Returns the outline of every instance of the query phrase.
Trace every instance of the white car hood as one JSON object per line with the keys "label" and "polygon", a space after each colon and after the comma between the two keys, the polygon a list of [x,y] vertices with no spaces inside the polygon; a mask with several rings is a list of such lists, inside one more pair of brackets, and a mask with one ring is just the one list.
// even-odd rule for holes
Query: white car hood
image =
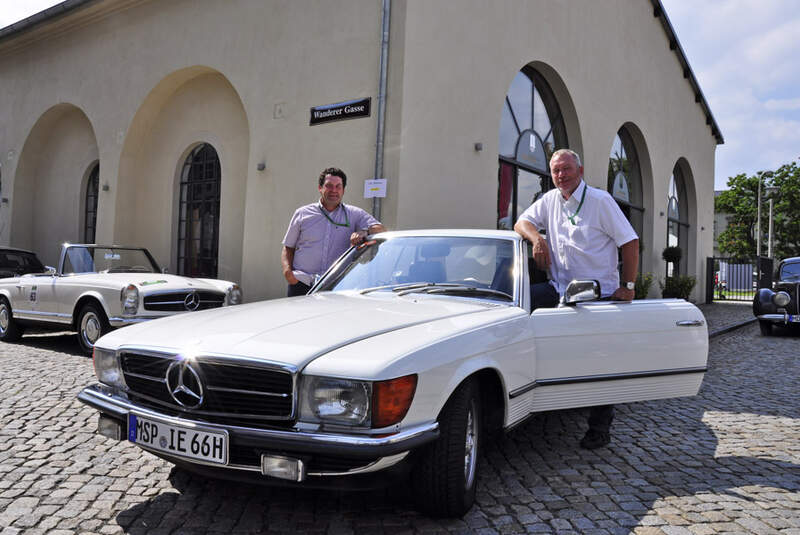
{"label": "white car hood", "polygon": [[120,289],[132,284],[138,287],[140,294],[145,295],[158,292],[182,290],[189,289],[223,291],[225,290],[205,279],[198,279],[171,274],[153,273],[129,273],[96,273],[69,275],[65,276],[60,280],[74,284],[111,287]]}
{"label": "white car hood", "polygon": [[97,346],[108,349],[119,349],[126,346],[187,354],[219,354],[258,359],[301,368],[316,357],[353,342],[421,323],[497,309],[497,305],[475,300],[440,298],[416,295],[399,296],[393,295],[367,296],[327,292],[303,297],[280,299],[174,316],[128,327],[112,332],[98,341]]}

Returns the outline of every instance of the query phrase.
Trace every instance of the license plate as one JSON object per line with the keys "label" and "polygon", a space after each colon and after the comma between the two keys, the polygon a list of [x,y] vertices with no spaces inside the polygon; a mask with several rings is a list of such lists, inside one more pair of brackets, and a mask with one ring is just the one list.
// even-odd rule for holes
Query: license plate
{"label": "license plate", "polygon": [[228,437],[227,432],[171,424],[130,413],[128,420],[128,440],[146,448],[185,458],[218,464],[227,464],[228,454]]}

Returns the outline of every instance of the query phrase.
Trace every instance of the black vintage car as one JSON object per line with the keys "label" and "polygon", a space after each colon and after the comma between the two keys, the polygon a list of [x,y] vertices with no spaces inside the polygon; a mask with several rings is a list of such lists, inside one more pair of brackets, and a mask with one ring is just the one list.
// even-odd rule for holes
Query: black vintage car
{"label": "black vintage car", "polygon": [[14,277],[30,273],[41,273],[47,270],[33,252],[21,249],[13,248],[0,248],[0,278]]}
{"label": "black vintage car", "polygon": [[800,328],[800,256],[784,259],[779,265],[777,275],[777,281],[773,285],[773,289],[767,288],[760,288],[754,297],[753,306],[753,312],[758,319],[761,332],[765,337],[771,334],[773,325],[789,326]]}

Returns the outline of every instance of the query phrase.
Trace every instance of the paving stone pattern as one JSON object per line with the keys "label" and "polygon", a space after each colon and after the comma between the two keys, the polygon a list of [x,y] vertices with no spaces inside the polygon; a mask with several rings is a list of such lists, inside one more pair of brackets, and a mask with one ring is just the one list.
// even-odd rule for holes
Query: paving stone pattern
{"label": "paving stone pattern", "polygon": [[[710,368],[699,396],[618,406],[611,446],[591,452],[577,447],[585,426],[585,412],[577,410],[546,413],[486,444],[476,506],[461,520],[428,519],[414,510],[406,488],[367,493],[280,489],[212,481],[189,474],[125,442],[114,442],[95,434],[96,412],[77,402],[76,393],[94,379],[91,360],[80,355],[73,335],[27,335],[19,345],[0,344],[0,533],[102,533],[321,533],[335,535],[371,533],[630,533],[660,535],[743,533],[800,535],[800,407],[798,381],[800,374],[800,335],[783,333],[765,339],[754,323],[710,340]],[[710,321],[719,309],[705,312]]]}

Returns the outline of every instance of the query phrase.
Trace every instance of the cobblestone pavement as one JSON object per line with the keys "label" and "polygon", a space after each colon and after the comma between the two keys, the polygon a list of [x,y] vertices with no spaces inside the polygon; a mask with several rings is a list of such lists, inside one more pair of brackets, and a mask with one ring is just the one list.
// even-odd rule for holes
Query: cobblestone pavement
{"label": "cobblestone pavement", "polygon": [[[800,374],[800,336],[783,333],[764,339],[754,323],[710,340],[710,368],[699,396],[619,406],[610,447],[588,452],[577,447],[586,422],[582,410],[545,413],[506,435],[487,442],[476,506],[461,520],[428,519],[415,511],[405,488],[366,493],[287,490],[211,481],[189,474],[125,442],[114,442],[94,434],[96,413],[76,400],[77,391],[94,379],[91,361],[80,355],[73,335],[27,336],[20,345],[0,344],[0,533],[232,533],[276,532],[347,534],[376,533],[624,533],[657,534],[771,533],[800,534],[800,404],[797,378]],[[718,308],[706,313],[710,323]]]}

